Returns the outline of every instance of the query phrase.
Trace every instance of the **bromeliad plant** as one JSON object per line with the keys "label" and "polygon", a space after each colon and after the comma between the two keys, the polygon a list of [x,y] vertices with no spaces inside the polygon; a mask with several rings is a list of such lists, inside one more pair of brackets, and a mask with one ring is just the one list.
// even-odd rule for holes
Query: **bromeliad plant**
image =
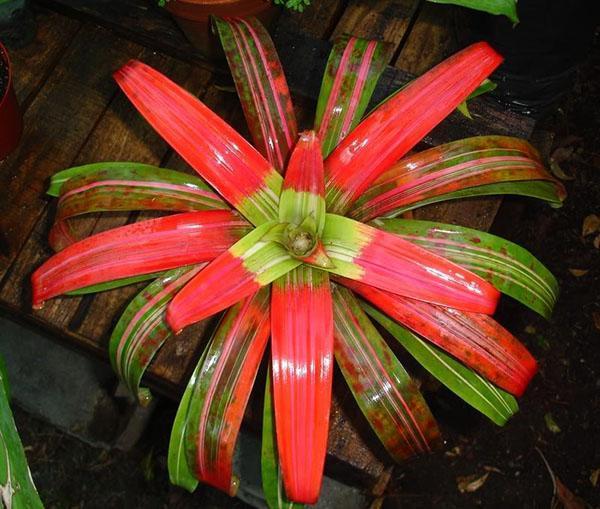
{"label": "bromeliad plant", "polygon": [[[117,373],[142,402],[150,393],[139,386],[145,368],[170,334],[226,309],[184,392],[174,424],[169,453],[171,481],[192,490],[200,480],[233,494],[232,456],[244,410],[269,338],[271,355],[263,418],[263,481],[268,503],[277,508],[286,500],[312,504],[318,499],[326,450],[334,356],[360,408],[393,458],[398,460],[429,451],[439,440],[439,429],[417,387],[367,316],[381,324],[435,377],[500,426],[517,410],[516,401],[537,369],[535,360],[515,338],[491,318],[501,291],[547,317],[557,297],[557,282],[542,264],[521,247],[494,236],[463,227],[397,218],[404,212],[437,201],[477,195],[512,193],[540,198],[558,207],[565,196],[562,186],[545,171],[535,150],[526,141],[502,136],[477,137],[406,155],[425,135],[468,97],[502,60],[485,42],[470,46],[406,86],[360,121],[390,54],[385,44],[351,37],[339,40],[331,51],[319,98],[314,129],[298,135],[293,106],[281,66],[268,34],[257,21],[215,20],[257,150],[196,98],[153,69],[134,60],[114,74],[118,84],[140,112],[202,178],[137,163],[99,163],[65,170],[54,176],[49,193],[59,197],[57,217],[49,241],[58,252],[32,275],[34,307],[59,294],[97,291],[147,279],[154,280],[132,300],[117,325],[110,341],[110,358]],[[117,228],[78,240],[70,219],[89,212],[144,209],[174,211],[179,213]]]}

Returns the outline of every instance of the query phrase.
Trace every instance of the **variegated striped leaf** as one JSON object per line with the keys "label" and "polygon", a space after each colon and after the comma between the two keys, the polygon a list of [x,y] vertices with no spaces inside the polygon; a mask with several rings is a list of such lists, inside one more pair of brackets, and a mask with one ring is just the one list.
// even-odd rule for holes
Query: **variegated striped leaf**
{"label": "variegated striped leaf", "polygon": [[552,188],[551,203],[559,205],[566,195],[563,185],[545,170],[535,149],[525,140],[504,136],[480,136],[457,141],[429,149],[404,158],[385,172],[357,199],[350,212],[351,217],[363,222],[381,216],[393,217],[405,211],[438,201],[460,197],[473,196],[490,193],[490,186],[503,184],[506,193],[536,195],[536,187],[529,191],[530,184],[544,182]]}
{"label": "variegated striped leaf", "polygon": [[199,480],[216,487],[234,496],[239,482],[233,477],[233,453],[244,412],[270,333],[270,321],[269,306],[270,294],[268,286],[238,303],[225,313],[211,340],[203,363],[194,381],[194,388],[189,401],[188,414],[184,440],[188,465]]}
{"label": "variegated striped leaf", "polygon": [[249,229],[249,224],[234,212],[223,210],[182,213],[131,224],[96,234],[69,246],[53,256],[34,272],[32,279],[34,307],[40,308],[45,300],[64,293],[112,281],[150,274],[187,265],[205,262],[216,258],[245,234]]}
{"label": "variegated striped leaf", "polygon": [[374,327],[350,291],[335,284],[333,292],[335,335],[335,354],[336,360],[354,396],[367,420],[392,457],[397,461],[428,452],[439,442],[440,433],[434,418],[416,385]]}
{"label": "variegated striped leaf", "polygon": [[446,258],[475,273],[492,283],[498,290],[512,297],[548,319],[558,298],[559,287],[556,280],[547,268],[528,251],[516,244],[491,234],[459,226],[423,221],[396,219],[377,219],[372,224],[381,229],[395,234],[428,250]]}
{"label": "variegated striped leaf", "polygon": [[323,157],[327,157],[358,123],[366,110],[378,80],[386,65],[392,56],[393,49],[392,45],[377,41],[348,36],[342,36],[336,40],[330,53],[320,90],[316,113],[315,128],[321,140]]}
{"label": "variegated striped leaf", "polygon": [[254,18],[241,19],[231,18],[225,19],[213,18],[233,76],[238,94],[254,144],[280,173],[284,171],[289,151],[296,141],[297,135],[296,119],[290,94],[283,70],[272,41],[266,29]]}
{"label": "variegated striped leaf", "polygon": [[496,387],[491,383],[444,352],[411,332],[369,305],[361,304],[368,314],[392,334],[417,360],[426,369],[435,377],[461,398],[500,426],[504,425],[508,419],[518,411],[518,405],[516,399],[510,394]]}
{"label": "variegated striped leaf", "polygon": [[201,270],[204,265],[194,267],[184,267],[168,271],[142,290],[129,304],[119,320],[112,333],[109,345],[109,358],[115,372],[141,404],[147,404],[151,396],[149,390],[145,388],[140,388],[140,381],[149,364],[164,342],[172,333],[166,322],[166,310],[167,306],[179,289]]}
{"label": "variegated striped leaf", "polygon": [[138,61],[132,60],[115,73],[115,79],[123,91],[144,117],[171,146],[211,185],[252,223],[258,225],[277,218],[279,194],[281,189],[282,178],[267,160],[228,124],[196,98],[154,69]]}

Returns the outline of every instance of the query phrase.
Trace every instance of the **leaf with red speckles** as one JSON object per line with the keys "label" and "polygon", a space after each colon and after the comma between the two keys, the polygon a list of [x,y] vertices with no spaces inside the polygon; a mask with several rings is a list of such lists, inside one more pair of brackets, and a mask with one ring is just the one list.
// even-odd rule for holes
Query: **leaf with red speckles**
{"label": "leaf with red speckles", "polygon": [[296,119],[290,94],[285,76],[272,41],[266,29],[254,18],[241,19],[231,18],[225,19],[213,18],[233,76],[238,94],[254,144],[280,173],[284,171],[289,151],[296,141],[297,133]]}
{"label": "leaf with red speckles", "polygon": [[513,394],[521,396],[537,369],[537,363],[524,346],[513,336],[490,317],[481,314],[464,312],[448,307],[438,306],[393,294],[349,280],[343,280],[344,284],[396,321],[445,350],[467,366],[473,369],[496,385]]}
{"label": "leaf with red speckles", "polygon": [[277,217],[278,199],[283,179],[267,160],[228,124],[196,98],[154,69],[138,61],[132,60],[115,73],[114,77],[123,91],[144,117],[157,131],[196,171],[253,224],[258,225]]}
{"label": "leaf with red speckles", "polygon": [[210,316],[234,304],[298,266],[301,262],[292,257],[281,245],[273,241],[261,240],[277,223],[269,222],[256,228],[214,260],[185,286],[170,303],[167,310],[167,320],[171,329],[178,333],[185,327]]}
{"label": "leaf with red speckles", "polygon": [[368,318],[351,292],[335,284],[333,292],[335,335],[335,354],[336,360],[354,396],[367,420],[392,457],[398,461],[420,454],[429,452],[439,442],[440,433],[434,418],[415,384]]}
{"label": "leaf with red speckles", "polygon": [[328,211],[343,215],[358,197],[383,173],[410,150],[432,129],[456,108],[502,62],[502,58],[486,42],[472,45],[444,61],[396,93],[365,118],[338,146],[326,160],[325,165]]}
{"label": "leaf with red speckles", "polygon": [[322,479],[328,436],[333,366],[333,324],[331,294],[327,272],[301,265],[273,283],[271,307],[273,395],[277,436],[277,446],[285,491],[289,499],[297,503],[314,504],[318,500]]}
{"label": "leaf with red speckles", "polygon": [[[269,288],[263,288],[253,295],[241,301],[227,311],[215,331],[197,371],[187,387],[193,387],[187,403],[183,430],[184,438],[173,441],[174,451],[185,452],[189,471],[194,473],[196,478],[234,496],[239,481],[233,476],[233,454],[245,408],[269,337],[270,325],[269,305],[270,293]],[[177,448],[177,444],[181,444],[182,450]]]}
{"label": "leaf with red speckles", "polygon": [[443,258],[394,235],[344,217],[331,214],[327,214],[322,240],[328,255],[335,266],[327,270],[335,274],[402,295],[412,298],[465,310],[490,314],[494,312],[500,293],[488,282],[476,275]]}
{"label": "leaf with red speckles", "polygon": [[355,37],[343,36],[336,40],[330,53],[320,90],[316,112],[315,129],[322,141],[323,157],[328,156],[331,152],[356,126],[365,112],[379,78],[392,56],[394,46],[378,41]]}
{"label": "leaf with red speckles", "polygon": [[372,224],[381,229],[397,235],[455,263],[469,270],[490,282],[503,293],[512,297],[549,319],[559,294],[558,282],[546,267],[525,249],[511,242],[488,233],[455,225],[436,223],[425,221],[394,219],[376,219]]}
{"label": "leaf with red speckles", "polygon": [[540,197],[559,207],[566,196],[564,186],[546,171],[536,150],[525,140],[503,136],[480,136],[457,141],[429,149],[404,158],[382,174],[373,183],[356,201],[349,212],[350,216],[360,221],[365,221],[382,216],[392,217],[421,206],[456,197],[477,196],[495,190],[502,194],[514,194],[538,196],[537,185],[530,185],[545,182],[553,191],[551,197]]}
{"label": "leaf with red speckles", "polygon": [[147,404],[151,396],[149,390],[145,388],[140,388],[140,381],[146,369],[162,345],[172,332],[168,327],[165,319],[166,307],[180,288],[202,269],[203,265],[193,267],[183,267],[169,271],[151,283],[145,288],[130,302],[120,318],[111,335],[109,346],[109,358],[115,372],[141,404]]}
{"label": "leaf with red speckles", "polygon": [[435,377],[466,402],[478,410],[500,426],[504,425],[510,417],[518,411],[517,401],[512,395],[496,387],[490,382],[446,353],[394,321],[368,304],[362,303],[362,306],[368,314],[396,338],[409,353],[415,357],[417,361]]}
{"label": "leaf with red speckles", "polygon": [[261,464],[261,475],[263,492],[269,509],[301,509],[305,507],[304,505],[295,503],[288,500],[284,492],[283,481],[279,464],[274,419],[275,421],[272,399],[272,377],[269,369],[267,376],[264,399],[262,429]]}
{"label": "leaf with red speckles", "polygon": [[69,246],[52,257],[32,274],[33,307],[41,307],[46,300],[65,293],[110,281],[128,278],[208,261],[217,257],[244,235],[249,229],[248,223],[233,212],[223,210],[182,213],[127,225],[94,235]]}
{"label": "leaf with red speckles", "polygon": [[68,169],[58,173],[52,179],[49,194],[59,196],[56,218],[49,236],[50,245],[58,252],[79,239],[69,226],[69,218],[93,212],[117,211],[155,210],[183,212],[196,210],[229,209],[228,205],[198,177],[149,165],[125,162],[103,162]]}

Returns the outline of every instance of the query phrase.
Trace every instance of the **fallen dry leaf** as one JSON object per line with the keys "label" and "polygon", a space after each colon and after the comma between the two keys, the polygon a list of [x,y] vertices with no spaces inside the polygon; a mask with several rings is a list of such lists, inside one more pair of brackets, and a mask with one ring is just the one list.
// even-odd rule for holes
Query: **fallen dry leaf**
{"label": "fallen dry leaf", "polygon": [[600,311],[595,311],[592,313],[592,317],[594,324],[595,328],[598,330],[600,330]]}
{"label": "fallen dry leaf", "polygon": [[462,452],[460,446],[455,446],[450,450],[445,452],[445,456],[448,457],[455,457],[460,456]]}
{"label": "fallen dry leaf", "polygon": [[597,235],[594,240],[593,242],[593,246],[597,249],[600,249],[600,235]]}
{"label": "fallen dry leaf", "polygon": [[545,423],[547,428],[553,433],[556,434],[561,432],[561,429],[556,422],[553,417],[551,413],[546,413],[544,416]]}
{"label": "fallen dry leaf", "polygon": [[560,164],[570,159],[574,151],[574,147],[560,147],[555,150],[552,154],[549,160],[549,164],[551,172],[560,180],[574,180],[574,177],[565,173],[561,168]]}
{"label": "fallen dry leaf", "polygon": [[524,330],[525,333],[533,335],[534,334],[537,332],[536,327],[533,325],[530,324],[526,326]]}
{"label": "fallen dry leaf", "polygon": [[504,475],[504,472],[502,471],[498,468],[493,466],[486,465],[483,467],[486,472],[495,472]]}
{"label": "fallen dry leaf", "polygon": [[551,478],[553,486],[553,496],[551,504],[551,509],[558,509],[562,508],[567,509],[586,509],[586,503],[580,498],[574,495],[560,480],[554,473],[541,450],[537,447],[535,447],[546,467]]}
{"label": "fallen dry leaf", "polygon": [[589,269],[582,269],[570,268],[568,269],[571,274],[576,277],[581,277],[588,273],[589,271]]}
{"label": "fallen dry leaf", "polygon": [[596,487],[600,478],[600,468],[599,468],[592,471],[589,477],[590,482],[594,488],[595,487]]}
{"label": "fallen dry leaf", "polygon": [[582,238],[592,234],[596,233],[600,231],[600,217],[595,214],[590,214],[584,218],[582,229]]}
{"label": "fallen dry leaf", "polygon": [[462,493],[469,493],[474,492],[481,488],[486,481],[490,474],[490,472],[486,472],[484,475],[480,476],[477,474],[467,476],[463,476],[457,477],[457,484],[458,490]]}

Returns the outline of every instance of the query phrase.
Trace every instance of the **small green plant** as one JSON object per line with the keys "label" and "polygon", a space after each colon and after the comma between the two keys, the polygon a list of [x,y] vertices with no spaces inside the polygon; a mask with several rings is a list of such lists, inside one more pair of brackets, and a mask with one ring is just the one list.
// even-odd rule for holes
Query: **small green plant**
{"label": "small green plant", "polygon": [[310,0],[274,0],[275,5],[283,5],[287,8],[298,11],[299,12],[303,12],[306,7],[310,5]]}
{"label": "small green plant", "polygon": [[[404,212],[438,201],[474,196],[509,193],[537,197],[559,207],[565,196],[564,187],[545,170],[536,151],[527,141],[505,136],[483,136],[455,141],[407,156],[423,137],[472,94],[503,60],[486,42],[471,45],[411,82],[362,118],[392,51],[386,44],[347,36],[335,42],[322,81],[313,128],[299,134],[291,96],[273,43],[264,27],[255,19],[215,19],[255,147],[195,97],[143,62],[131,61],[114,74],[118,84],[148,122],[200,175],[196,176],[132,162],[104,162],[67,169],[53,176],[49,194],[60,197],[49,243],[58,252],[32,274],[34,308],[61,294],[88,293],[153,279],[126,307],[111,336],[109,355],[115,371],[141,403],[151,396],[140,384],[143,373],[163,343],[186,327],[225,310],[191,377],[177,412],[168,453],[171,481],[192,491],[200,480],[234,495],[239,483],[233,474],[233,454],[244,411],[269,339],[271,344],[263,417],[262,476],[268,505],[280,508],[285,497],[297,503],[315,503],[319,495],[327,444],[334,359],[369,424],[395,461],[428,452],[440,443],[440,430],[418,387],[370,320],[378,322],[432,375],[499,426],[517,411],[517,400],[537,370],[536,361],[522,344],[491,317],[502,292],[548,318],[559,292],[554,276],[526,250],[496,236],[459,226],[400,218]],[[178,213],[115,228],[80,240],[69,220],[88,212],[146,209]]]}

